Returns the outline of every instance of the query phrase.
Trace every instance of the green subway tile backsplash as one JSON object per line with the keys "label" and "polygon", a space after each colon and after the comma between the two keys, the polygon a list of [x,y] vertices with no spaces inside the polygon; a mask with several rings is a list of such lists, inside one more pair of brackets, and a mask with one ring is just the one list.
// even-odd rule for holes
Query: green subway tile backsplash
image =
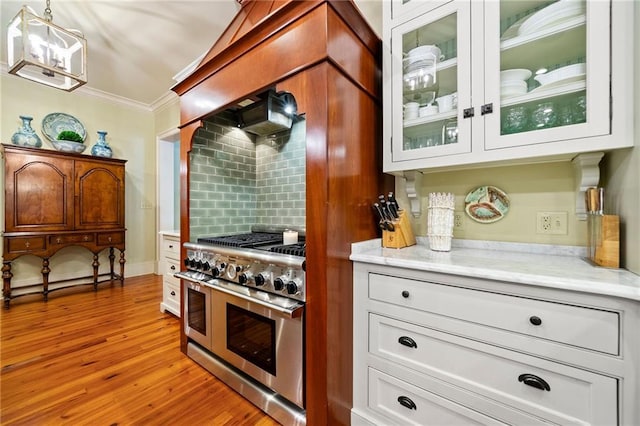
{"label": "green subway tile backsplash", "polygon": [[254,136],[238,130],[231,119],[221,114],[204,122],[204,128],[199,129],[194,137],[191,155],[190,182],[190,195],[191,205],[190,216],[191,238],[194,242],[198,237],[248,232],[253,224],[305,226],[306,172],[305,168],[306,138],[306,128],[304,120],[297,121],[290,131],[280,133],[273,137]]}

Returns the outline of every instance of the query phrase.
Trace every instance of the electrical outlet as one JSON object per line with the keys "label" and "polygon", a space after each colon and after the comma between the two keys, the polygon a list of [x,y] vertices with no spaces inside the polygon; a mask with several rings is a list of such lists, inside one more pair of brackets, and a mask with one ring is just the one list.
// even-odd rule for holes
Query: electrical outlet
{"label": "electrical outlet", "polygon": [[454,229],[461,230],[464,228],[464,212],[460,211],[454,211],[454,216],[453,225]]}
{"label": "electrical outlet", "polygon": [[151,203],[144,201],[143,202],[142,200],[140,209],[152,209],[152,207],[153,207]]}
{"label": "electrical outlet", "polygon": [[539,234],[566,235],[568,232],[568,212],[538,212],[536,220],[536,233]]}

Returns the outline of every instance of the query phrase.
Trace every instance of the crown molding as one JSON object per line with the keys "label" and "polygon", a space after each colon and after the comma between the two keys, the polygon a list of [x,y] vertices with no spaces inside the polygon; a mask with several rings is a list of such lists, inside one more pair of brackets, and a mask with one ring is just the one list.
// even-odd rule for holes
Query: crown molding
{"label": "crown molding", "polygon": [[179,97],[175,92],[171,91],[167,91],[167,92],[151,104],[150,107],[152,111],[156,111],[167,107],[173,103],[179,101]]}
{"label": "crown molding", "polygon": [[208,52],[209,51],[205,51],[193,61],[175,75],[174,74],[173,79],[177,84],[183,80],[194,71],[203,59]]}
{"label": "crown molding", "polygon": [[[87,84],[78,88],[73,91],[75,93],[100,99],[132,108],[139,109],[146,111],[152,111],[166,106],[176,99],[177,95],[173,91],[168,91],[154,102],[150,104],[148,104],[110,93],[97,89],[91,87]],[[21,78],[8,73],[8,67],[5,61],[0,62],[0,72],[3,74],[12,77]]]}

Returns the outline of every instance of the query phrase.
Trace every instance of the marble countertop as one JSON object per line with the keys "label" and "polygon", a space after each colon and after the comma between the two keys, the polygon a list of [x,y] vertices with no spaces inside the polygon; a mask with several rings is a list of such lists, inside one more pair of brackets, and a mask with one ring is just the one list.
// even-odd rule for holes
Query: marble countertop
{"label": "marble countertop", "polygon": [[176,237],[180,238],[180,231],[178,230],[161,230],[163,231],[159,231],[159,232],[160,235],[164,235]]}
{"label": "marble countertop", "polygon": [[380,239],[366,241],[352,244],[352,252],[350,259],[354,261],[419,270],[452,274],[482,279],[497,280],[613,296],[640,301],[640,276],[623,269],[612,269],[595,266],[585,258],[586,251],[579,247],[493,242],[482,242],[466,240],[455,240],[451,252],[437,252],[429,249],[426,238],[418,238],[418,245],[401,249],[382,248]]}

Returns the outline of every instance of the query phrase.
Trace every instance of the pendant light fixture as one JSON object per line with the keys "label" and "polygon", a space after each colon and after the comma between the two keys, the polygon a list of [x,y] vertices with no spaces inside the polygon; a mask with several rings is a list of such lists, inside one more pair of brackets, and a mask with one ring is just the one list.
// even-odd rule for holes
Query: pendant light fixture
{"label": "pendant light fixture", "polygon": [[7,56],[9,73],[56,88],[68,91],[74,90],[87,82],[86,55],[87,42],[78,30],[65,29],[52,23],[53,17],[50,6],[50,0],[46,0],[46,6],[43,18],[39,17],[30,7],[24,6],[10,23],[7,30],[8,52]]}

